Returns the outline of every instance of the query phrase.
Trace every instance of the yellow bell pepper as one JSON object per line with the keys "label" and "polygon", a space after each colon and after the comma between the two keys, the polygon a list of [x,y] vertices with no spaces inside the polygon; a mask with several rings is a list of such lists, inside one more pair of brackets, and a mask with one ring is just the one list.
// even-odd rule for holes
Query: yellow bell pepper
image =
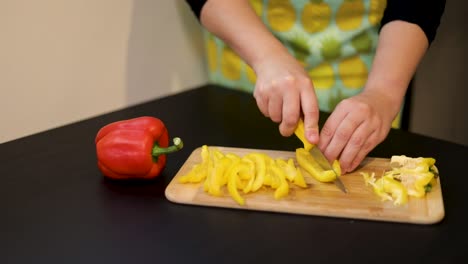
{"label": "yellow bell pepper", "polygon": [[[238,155],[231,153],[227,153],[225,156],[225,157],[230,159],[231,161],[231,163],[229,167],[234,166],[235,162],[236,161],[240,161],[241,159]],[[228,173],[226,173],[222,176],[224,176],[224,184],[227,184],[228,178]],[[230,169],[228,167],[228,169],[226,171]]]}
{"label": "yellow bell pepper", "polygon": [[371,184],[374,191],[377,195],[381,197],[382,201],[389,200],[393,200],[395,205],[402,205],[408,203],[408,194],[406,189],[403,184],[396,180],[392,177],[388,175],[383,176],[377,180],[375,179],[375,175],[373,172],[369,177],[369,173],[361,172],[361,175],[363,175],[366,185]]}
{"label": "yellow bell pepper", "polygon": [[314,145],[315,144],[311,144],[305,137],[305,129],[303,120],[300,118],[297,126],[294,132],[296,136],[300,139],[304,146],[302,147],[306,150],[309,151]]}
{"label": "yellow bell pepper", "polygon": [[297,172],[297,173],[293,181],[294,184],[298,186],[303,188],[307,188],[308,186],[302,173],[300,168],[296,168]]}
{"label": "yellow bell pepper", "polygon": [[335,171],[338,176],[338,177],[342,175],[341,166],[338,160],[334,160],[333,164],[332,162],[332,167],[334,171]]}
{"label": "yellow bell pepper", "polygon": [[438,170],[435,164],[435,159],[431,158],[425,158],[421,157],[417,158],[413,158],[402,155],[398,156],[392,156],[390,163],[393,170],[387,172],[384,174],[399,180],[406,187],[409,196],[420,198],[425,196],[426,192],[431,190],[436,181],[434,180],[438,175]]}
{"label": "yellow bell pepper", "polygon": [[197,183],[205,179],[207,175],[207,171],[208,161],[210,158],[210,154],[209,149],[207,145],[203,145],[201,151],[202,162],[194,165],[194,166],[186,175],[182,176],[179,180],[179,182],[184,183]]}
{"label": "yellow bell pepper", "polygon": [[210,152],[210,156],[207,162],[207,170],[206,177],[203,184],[203,188],[205,192],[211,193],[210,190],[210,188],[211,178],[214,171],[214,167],[213,160],[212,160],[214,157],[213,152]]}
{"label": "yellow bell pepper", "polygon": [[310,143],[305,137],[305,131],[304,124],[302,118],[299,121],[294,133],[301,140],[303,144],[303,148],[296,149],[296,159],[301,167],[305,170],[316,179],[321,182],[331,182],[335,180],[337,176],[341,176],[341,167],[339,161],[335,160],[332,165],[333,170],[323,170],[320,165],[316,162],[309,152],[315,145]]}
{"label": "yellow bell pepper", "polygon": [[272,187],[274,184],[273,180],[274,181],[273,177],[271,173],[271,169],[270,168],[274,161],[271,157],[266,156],[265,158],[265,162],[266,168],[265,174],[263,182],[263,185]]}
{"label": "yellow bell pepper", "polygon": [[209,181],[208,193],[209,193],[215,196],[222,196],[221,188],[227,181],[224,176],[226,171],[229,167],[232,162],[232,160],[226,157],[221,157],[220,159],[215,162],[213,167],[211,171],[210,182]]}
{"label": "yellow bell pepper", "polygon": [[182,183],[197,183],[201,181],[205,178],[206,178],[206,164],[199,163],[201,164],[195,164],[193,168],[185,175],[179,178],[179,182]]}
{"label": "yellow bell pepper", "polygon": [[246,155],[246,158],[251,160],[254,162],[255,166],[255,178],[252,184],[251,191],[255,192],[261,188],[264,182],[266,171],[266,155],[261,153],[250,153]]}
{"label": "yellow bell pepper", "polygon": [[[362,173],[366,184],[370,184],[374,187],[374,192],[385,200],[395,200],[394,204],[397,205],[405,204],[408,200],[408,196],[420,198],[425,196],[426,192],[430,191],[437,181],[435,180],[438,175],[438,170],[435,164],[435,159],[431,158],[412,158],[401,155],[399,156],[392,156],[390,162],[391,170],[385,172],[381,178],[377,180],[374,177],[374,172],[370,177],[368,173]],[[389,193],[393,196],[390,199],[388,193]]]}
{"label": "yellow bell pepper", "polygon": [[242,163],[241,160],[236,160],[233,165],[229,169],[227,173],[228,175],[228,180],[227,185],[228,191],[232,197],[238,204],[243,205],[245,204],[245,201],[241,196],[238,191],[238,187],[237,184],[239,175],[239,171],[248,169],[248,165],[246,163]]}
{"label": "yellow bell pepper", "polygon": [[[335,180],[337,176],[333,170],[323,170],[321,166],[316,162],[309,152],[303,148],[297,148],[296,151],[296,159],[300,166],[305,170],[312,176],[317,180],[321,182],[331,182]],[[333,167],[337,173],[342,171],[339,168],[339,162],[335,161],[333,164]]]}
{"label": "yellow bell pepper", "polygon": [[270,166],[271,174],[273,179],[275,179],[272,183],[272,188],[276,189],[274,194],[274,198],[278,200],[279,199],[288,195],[289,191],[289,185],[287,181],[286,180],[286,175],[284,171],[274,163],[273,162]]}
{"label": "yellow bell pepper", "polygon": [[244,157],[240,160],[245,164],[246,164],[248,168],[246,170],[242,170],[239,172],[240,178],[244,179],[247,181],[244,187],[243,188],[243,192],[245,193],[249,193],[252,189],[255,178],[255,162],[250,159],[246,157]]}
{"label": "yellow bell pepper", "polygon": [[[242,206],[246,203],[240,193],[241,189],[245,194],[257,191],[264,186],[268,186],[275,190],[274,195],[274,199],[280,199],[288,195],[291,183],[304,188],[308,187],[303,176],[301,166],[296,166],[293,157],[286,160],[280,158],[274,159],[266,154],[257,152],[249,153],[242,157],[231,153],[223,153],[217,149],[211,149],[204,145],[201,152],[202,160],[199,164],[195,164],[191,170],[185,175],[179,178],[179,182],[184,183],[199,183],[203,181],[203,190],[209,194],[215,196],[222,196],[225,185],[228,192],[235,201]],[[306,167],[313,163],[308,161]]]}
{"label": "yellow bell pepper", "polygon": [[276,159],[276,163],[285,173],[287,179],[292,182],[296,185],[305,188],[307,187],[307,185],[300,169],[300,168],[296,167],[294,163],[294,161],[291,157],[287,162],[285,160],[281,159],[277,158],[279,159]]}

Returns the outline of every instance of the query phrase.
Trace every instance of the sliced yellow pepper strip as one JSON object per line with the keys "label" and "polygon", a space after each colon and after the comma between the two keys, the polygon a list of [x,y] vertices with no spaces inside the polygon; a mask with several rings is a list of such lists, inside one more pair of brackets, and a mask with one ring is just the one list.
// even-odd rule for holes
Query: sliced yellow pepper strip
{"label": "sliced yellow pepper strip", "polygon": [[213,149],[211,154],[214,160],[218,160],[222,159],[225,155],[220,151],[217,149]]}
{"label": "sliced yellow pepper strip", "polygon": [[248,169],[240,171],[239,174],[242,178],[247,180],[247,182],[244,187],[243,190],[244,193],[249,193],[252,189],[253,184],[255,179],[255,162],[250,159],[246,157],[243,157],[241,160],[243,163],[247,165]]}
{"label": "sliced yellow pepper strip", "polygon": [[368,173],[361,172],[367,185],[368,184],[372,185],[375,193],[382,198],[383,201],[388,200],[393,200],[395,205],[402,205],[408,203],[408,194],[406,189],[403,184],[396,180],[392,177],[387,175],[387,176],[383,175],[380,179],[376,180],[374,172],[370,177]]}
{"label": "sliced yellow pepper strip", "polygon": [[274,170],[278,168],[273,164],[269,166],[268,170],[271,181],[270,186],[271,188],[276,189],[280,186],[281,182],[279,174]]}
{"label": "sliced yellow pepper strip", "polygon": [[247,165],[249,169],[240,171],[239,174],[239,175],[242,180],[246,180],[250,181],[251,178],[255,176],[254,173],[255,167],[255,163],[251,160],[245,157],[243,157],[242,156],[241,161]]}
{"label": "sliced yellow pepper strip", "polygon": [[276,189],[274,194],[274,198],[278,200],[279,199],[288,195],[289,191],[289,185],[287,181],[286,180],[286,176],[284,171],[275,164],[273,162],[270,167],[271,168],[272,178],[272,188]]}
{"label": "sliced yellow pepper strip", "polygon": [[215,196],[222,196],[221,187],[225,184],[225,180],[224,176],[227,169],[230,165],[232,161],[232,160],[226,157],[222,157],[217,161],[215,162],[214,167],[212,171],[212,177],[210,177],[210,180],[209,193]]}
{"label": "sliced yellow pepper strip", "polygon": [[342,173],[340,164],[339,160],[335,160],[332,165],[333,169],[336,173],[339,176],[337,177],[341,176],[341,172]]}
{"label": "sliced yellow pepper strip", "polygon": [[184,183],[190,182],[191,183],[196,183],[200,182],[206,178],[207,174],[207,168],[209,157],[210,155],[209,150],[207,145],[203,145],[201,151],[202,162],[198,164],[195,165],[189,173],[183,176],[179,179],[179,182]]}
{"label": "sliced yellow pepper strip", "polygon": [[274,161],[271,157],[267,156],[265,156],[265,160],[266,170],[263,182],[263,185],[272,187],[273,180],[273,176],[272,176],[270,168]]}
{"label": "sliced yellow pepper strip", "polygon": [[[284,172],[286,176],[287,180],[291,181],[291,183],[294,179],[296,175],[296,168],[292,162],[292,164],[282,159],[278,158],[275,161],[277,166],[281,168]],[[292,160],[291,158],[290,160]]]}
{"label": "sliced yellow pepper strip", "polygon": [[251,192],[252,191],[254,192],[260,189],[264,183],[264,181],[266,173],[266,161],[265,154],[259,153],[250,153],[246,155],[247,158],[251,160],[255,163],[255,178],[252,184]]}
{"label": "sliced yellow pepper strip", "polygon": [[323,170],[320,166],[306,149],[302,148],[298,148],[297,150],[296,148],[296,159],[300,166],[305,170],[312,176],[317,180],[321,182],[331,182],[335,180],[337,176],[333,170]]}
{"label": "sliced yellow pepper strip", "polygon": [[292,182],[296,185],[300,187],[306,188],[308,186],[307,185],[300,169],[300,168],[296,167],[292,158],[288,159],[287,163],[285,160],[277,158],[276,161],[277,165],[284,171],[286,175],[286,179]]}
{"label": "sliced yellow pepper strip", "polygon": [[303,188],[307,188],[309,186],[306,183],[301,170],[300,168],[296,168],[296,175],[293,182],[296,185]]}
{"label": "sliced yellow pepper strip", "polygon": [[204,158],[202,154],[202,159],[207,159],[206,164],[207,162],[207,174],[206,178],[204,182],[204,191],[205,191],[213,195],[218,196],[222,195],[220,190],[221,186],[220,184],[224,181],[223,178],[225,168],[228,164],[226,159],[223,163],[219,162],[226,156],[222,152],[217,149],[211,149]]}
{"label": "sliced yellow pepper strip", "polygon": [[185,175],[179,178],[179,182],[182,183],[196,183],[200,182],[206,178],[207,173],[206,164],[199,163],[201,164],[195,164],[193,168]]}
{"label": "sliced yellow pepper strip", "polygon": [[305,137],[305,129],[303,120],[300,118],[296,128],[294,132],[297,137],[301,140],[304,146],[302,147],[306,150],[309,151],[314,145],[309,142]]}
{"label": "sliced yellow pepper strip", "polygon": [[210,158],[210,150],[207,145],[203,145],[201,151],[202,163],[207,163],[209,158]]}
{"label": "sliced yellow pepper strip", "polygon": [[211,178],[213,177],[214,171],[215,170],[213,161],[214,157],[214,152],[210,151],[210,153],[209,157],[207,161],[207,172],[205,180],[203,184],[203,188],[205,192],[211,193],[210,190]]}
{"label": "sliced yellow pepper strip", "polygon": [[243,165],[241,161],[242,160],[235,160],[233,166],[231,166],[228,172],[228,181],[227,183],[228,191],[232,197],[238,204],[242,205],[246,204],[244,200],[240,195],[238,191],[237,180],[239,176],[240,175],[238,175],[241,170],[248,169],[248,166],[244,163]]}
{"label": "sliced yellow pepper strip", "polygon": [[317,163],[309,153],[310,149],[316,146],[308,141],[305,137],[305,129],[303,121],[301,117],[300,119],[294,133],[302,142],[303,146],[302,150],[296,150],[296,159],[301,167],[303,168],[316,179],[321,182],[330,182],[336,180],[336,175],[341,176],[341,169],[339,161],[335,160],[332,165],[334,170],[336,174],[332,171],[324,171]]}

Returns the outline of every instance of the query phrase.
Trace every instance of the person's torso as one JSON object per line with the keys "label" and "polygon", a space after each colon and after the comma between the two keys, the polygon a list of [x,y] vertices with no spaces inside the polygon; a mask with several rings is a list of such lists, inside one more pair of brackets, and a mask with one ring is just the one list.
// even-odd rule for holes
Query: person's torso
{"label": "person's torso", "polygon": [[[274,35],[280,40],[305,68],[311,78],[315,88],[319,103],[319,108],[323,111],[332,111],[338,102],[345,98],[355,95],[363,89],[372,63],[378,40],[378,31],[386,4],[386,0],[250,0],[251,5],[257,14]],[[205,37],[210,77],[210,81],[230,87],[252,92],[255,86],[255,74],[252,69],[241,60],[238,55],[222,41],[205,30]]]}

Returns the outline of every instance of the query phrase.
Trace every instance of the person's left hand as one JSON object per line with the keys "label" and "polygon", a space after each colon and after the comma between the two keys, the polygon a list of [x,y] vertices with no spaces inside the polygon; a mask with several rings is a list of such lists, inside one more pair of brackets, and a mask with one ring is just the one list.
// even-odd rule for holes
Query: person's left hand
{"label": "person's left hand", "polygon": [[355,169],[373,148],[385,139],[391,127],[392,122],[400,108],[400,104],[393,102],[390,97],[376,91],[364,91],[357,95],[343,100],[337,106],[325,123],[320,133],[320,138],[318,146],[322,151],[328,160],[334,160],[339,158],[339,160],[344,174]]}

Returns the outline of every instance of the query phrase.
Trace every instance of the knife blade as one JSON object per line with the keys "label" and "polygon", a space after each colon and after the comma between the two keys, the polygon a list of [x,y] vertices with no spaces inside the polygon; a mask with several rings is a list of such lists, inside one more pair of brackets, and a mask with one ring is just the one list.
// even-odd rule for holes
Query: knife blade
{"label": "knife blade", "polygon": [[309,151],[311,155],[324,170],[332,170],[336,175],[336,179],[334,183],[339,189],[345,193],[347,193],[347,189],[346,188],[340,179],[338,175],[331,165],[327,159],[323,154],[318,147],[314,146]]}

